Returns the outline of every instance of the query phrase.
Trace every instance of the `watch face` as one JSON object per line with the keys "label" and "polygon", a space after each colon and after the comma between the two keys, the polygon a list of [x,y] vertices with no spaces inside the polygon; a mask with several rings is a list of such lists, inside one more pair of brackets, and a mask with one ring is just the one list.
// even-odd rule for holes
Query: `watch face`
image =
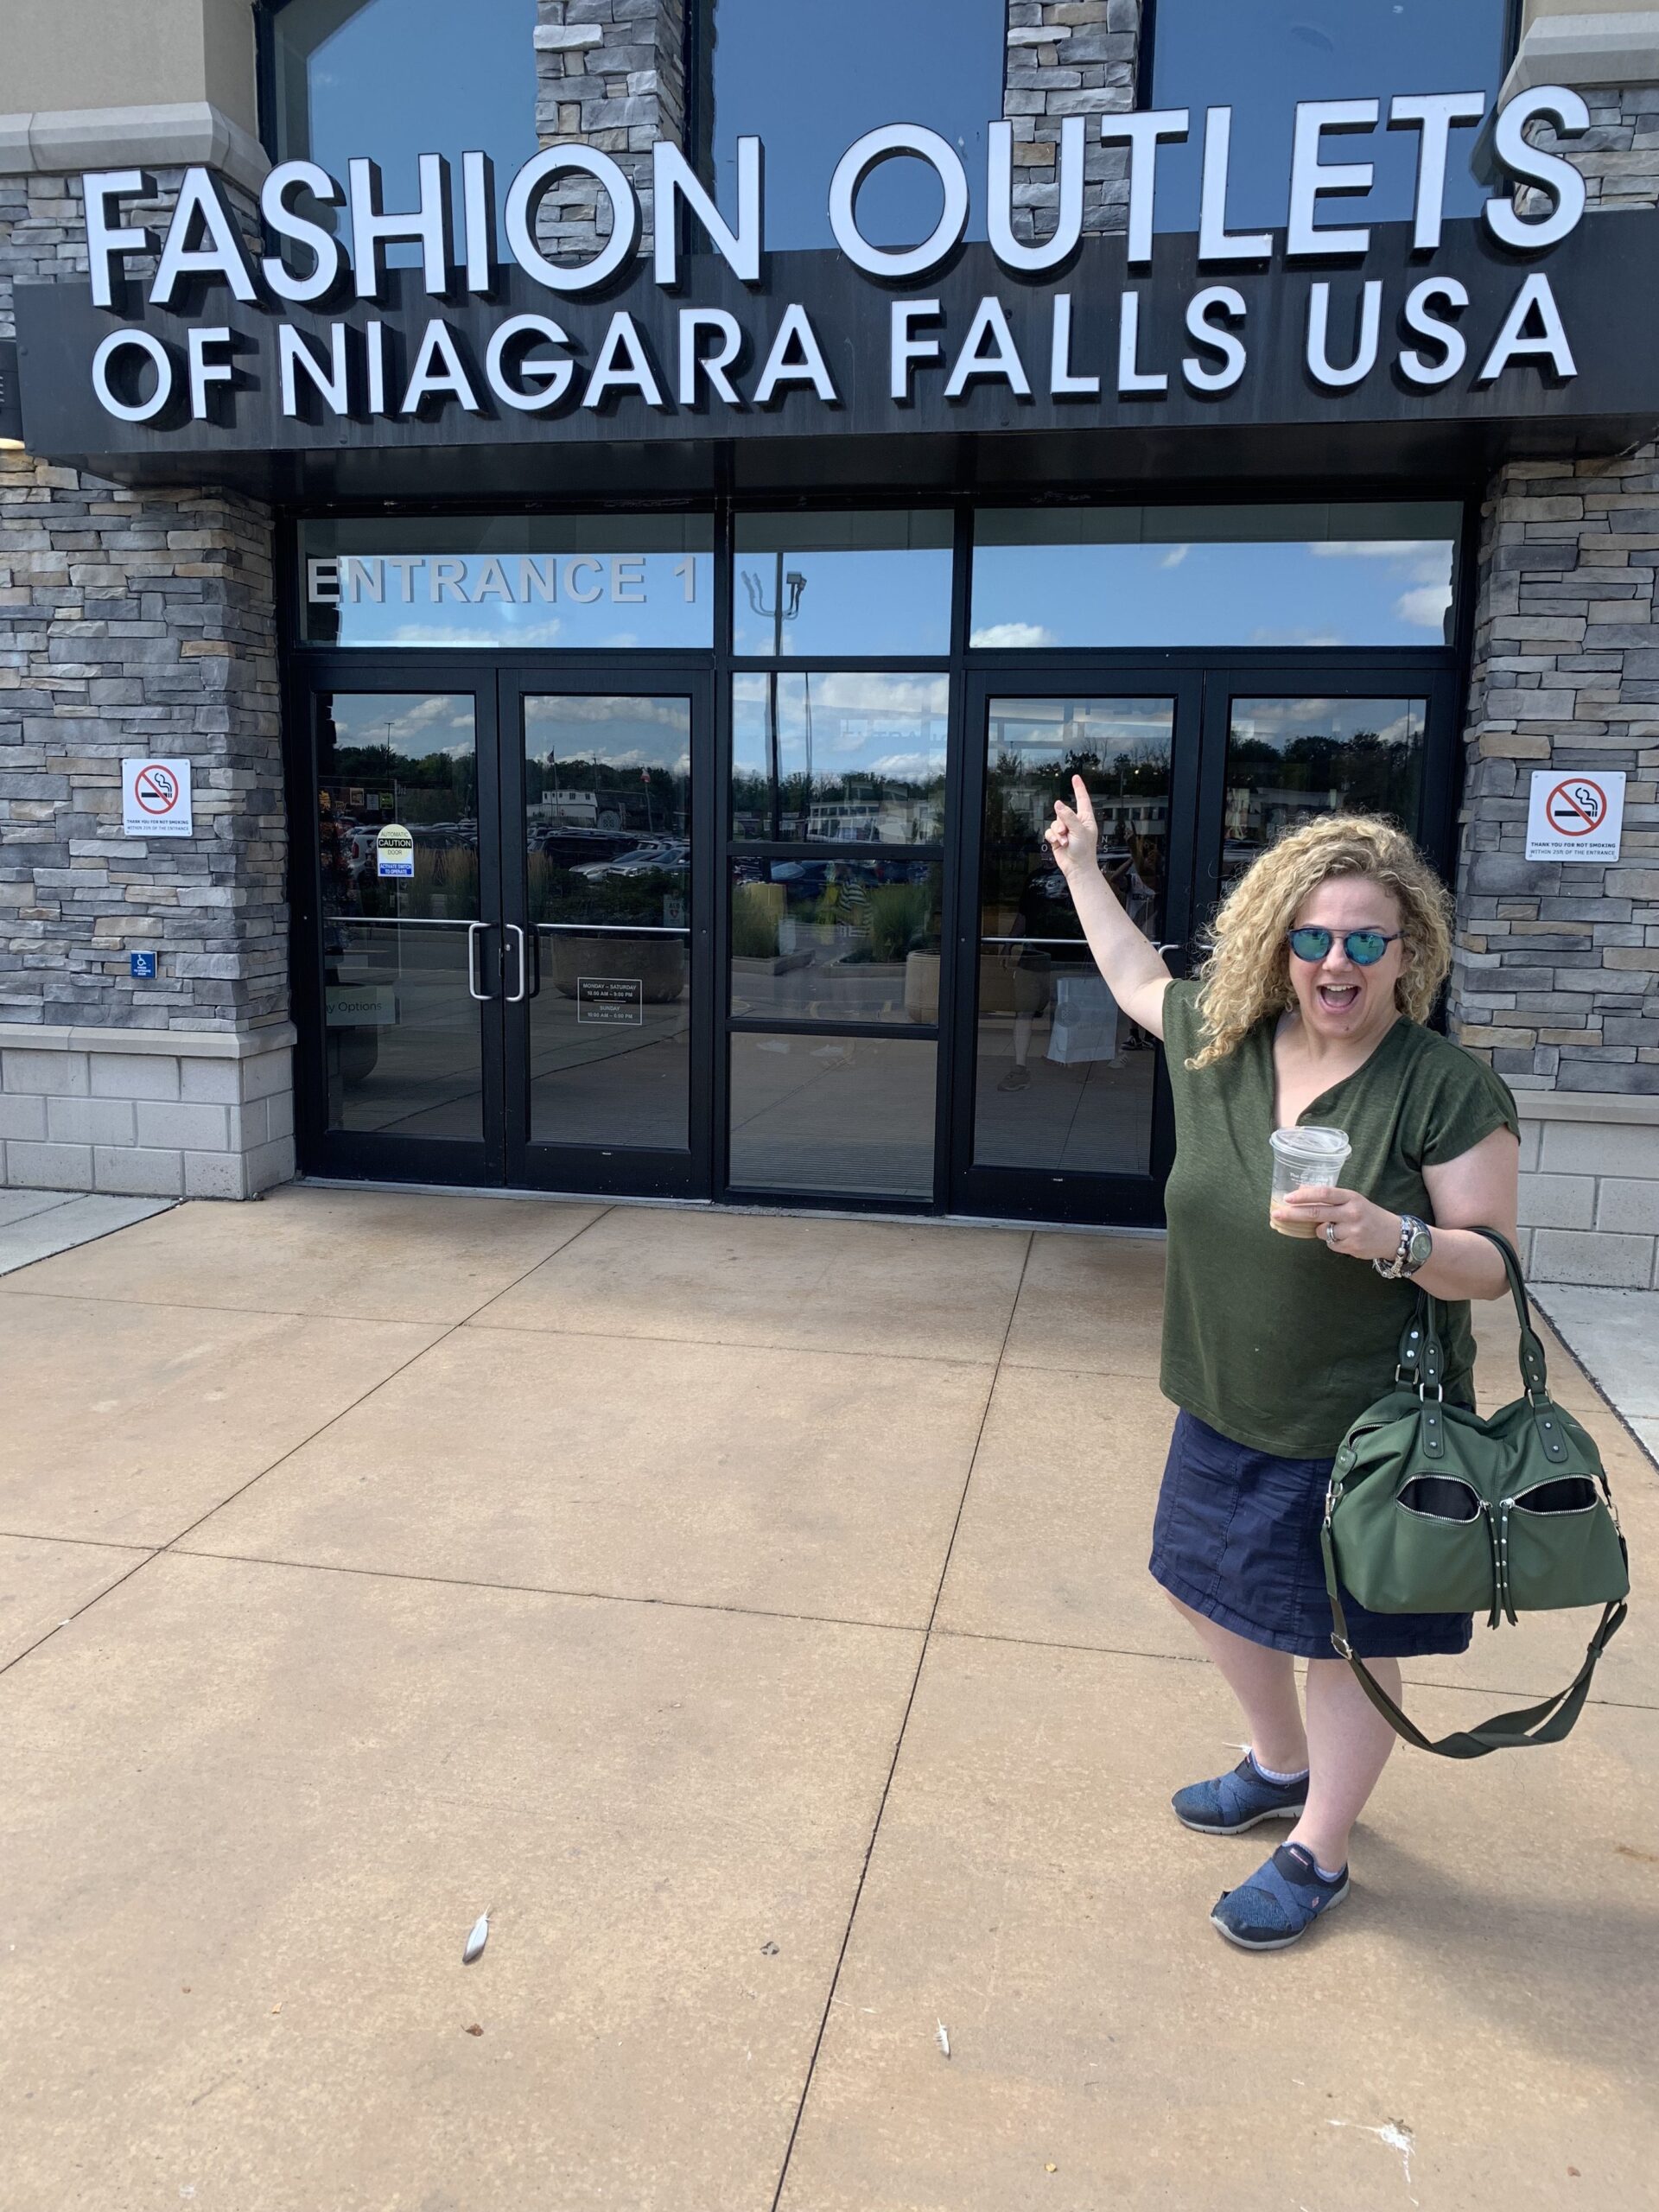
{"label": "watch face", "polygon": [[1408,1270],[1415,1270],[1427,1262],[1432,1254],[1432,1236],[1427,1227],[1420,1227],[1413,1234],[1407,1255],[1406,1264]]}

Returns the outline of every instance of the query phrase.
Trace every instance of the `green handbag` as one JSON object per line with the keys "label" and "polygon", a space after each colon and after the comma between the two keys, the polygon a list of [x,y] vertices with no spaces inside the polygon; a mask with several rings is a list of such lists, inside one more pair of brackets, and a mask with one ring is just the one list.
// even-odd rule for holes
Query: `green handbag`
{"label": "green handbag", "polygon": [[[1356,1419],[1343,1439],[1330,1476],[1321,1538],[1336,1652],[1348,1660],[1371,1703],[1408,1743],[1443,1756],[1470,1759],[1498,1749],[1560,1741],[1578,1720],[1600,1654],[1627,1614],[1628,1555],[1598,1449],[1582,1426],[1548,1396],[1543,1347],[1533,1329],[1518,1258],[1502,1235],[1480,1228],[1502,1255],[1520,1325],[1519,1363],[1524,1394],[1484,1421],[1472,1409],[1445,1402],[1436,1300],[1424,1294],[1402,1337],[1394,1388]],[[1342,1591],[1379,1614],[1487,1611],[1490,1628],[1527,1611],[1601,1605],[1605,1610],[1578,1675],[1556,1696],[1433,1742],[1388,1695],[1350,1647],[1342,1602]]]}

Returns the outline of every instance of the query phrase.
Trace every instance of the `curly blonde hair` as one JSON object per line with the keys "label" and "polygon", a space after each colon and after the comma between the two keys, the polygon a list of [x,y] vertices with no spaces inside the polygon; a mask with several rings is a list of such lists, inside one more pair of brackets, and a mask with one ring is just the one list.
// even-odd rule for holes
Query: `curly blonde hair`
{"label": "curly blonde hair", "polygon": [[1391,892],[1401,911],[1403,959],[1395,989],[1400,1012],[1416,1022],[1425,1020],[1450,969],[1452,902],[1445,886],[1408,836],[1388,819],[1363,814],[1320,817],[1280,836],[1232,888],[1213,919],[1211,950],[1200,972],[1198,1008],[1209,1040],[1185,1065],[1197,1071],[1228,1057],[1257,1022],[1294,1004],[1287,937],[1299,911],[1318,887],[1333,877],[1363,877]]}

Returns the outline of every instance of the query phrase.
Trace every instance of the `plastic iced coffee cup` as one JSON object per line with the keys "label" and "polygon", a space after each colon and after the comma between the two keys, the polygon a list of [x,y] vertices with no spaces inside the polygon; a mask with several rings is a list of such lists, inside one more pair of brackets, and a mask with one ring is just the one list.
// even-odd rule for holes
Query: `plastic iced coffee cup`
{"label": "plastic iced coffee cup", "polygon": [[1316,1126],[1299,1126],[1274,1130],[1270,1138],[1274,1156],[1269,1218],[1273,1228],[1286,1236],[1312,1239],[1318,1232],[1316,1224],[1283,1216],[1282,1200],[1302,1186],[1338,1185],[1351,1150],[1347,1133],[1338,1128]]}

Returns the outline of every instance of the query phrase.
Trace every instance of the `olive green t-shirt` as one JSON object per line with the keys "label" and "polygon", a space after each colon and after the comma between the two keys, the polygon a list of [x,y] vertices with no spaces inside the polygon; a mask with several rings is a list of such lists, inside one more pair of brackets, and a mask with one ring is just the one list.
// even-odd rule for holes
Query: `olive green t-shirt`
{"label": "olive green t-shirt", "polygon": [[[1288,1238],[1269,1226],[1276,1018],[1263,1020],[1228,1057],[1195,1072],[1184,1065],[1206,1041],[1194,982],[1175,982],[1163,1000],[1165,1046],[1174,1108],[1177,1152],[1166,1196],[1169,1241],[1160,1385],[1166,1395],[1223,1434],[1249,1447],[1293,1459],[1330,1459],[1353,1419],[1386,1389],[1394,1374],[1401,1332],[1420,1294],[1409,1280],[1385,1281],[1370,1264],[1332,1252],[1322,1239]],[[1402,1017],[1359,1070],[1313,1100],[1300,1121],[1344,1129],[1353,1147],[1341,1181],[1388,1210],[1434,1221],[1422,1169],[1458,1158],[1499,1127],[1518,1135],[1517,1110],[1507,1085],[1483,1063],[1443,1036]],[[1446,1394],[1471,1403],[1474,1342],[1467,1303],[1447,1307]]]}

